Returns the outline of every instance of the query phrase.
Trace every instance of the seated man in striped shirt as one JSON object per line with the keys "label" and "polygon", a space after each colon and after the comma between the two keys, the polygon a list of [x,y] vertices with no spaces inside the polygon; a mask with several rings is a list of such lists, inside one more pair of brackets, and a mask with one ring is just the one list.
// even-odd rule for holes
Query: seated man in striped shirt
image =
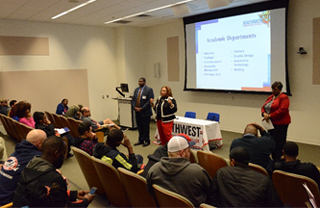
{"label": "seated man in striped shirt", "polygon": [[[115,168],[122,167],[126,169],[135,173],[139,170],[138,165],[138,164],[142,164],[143,159],[141,155],[136,155],[134,154],[132,146],[129,139],[125,136],[121,130],[117,129],[112,129],[109,133],[105,144],[103,143],[98,143],[94,148],[93,152],[93,156],[102,160],[114,166]],[[126,147],[127,147],[128,151],[129,157],[119,151],[116,147],[117,147],[121,144]]]}
{"label": "seated man in striped shirt", "polygon": [[96,138],[96,134],[92,132],[92,128],[90,123],[88,122],[81,122],[78,127],[78,131],[80,135],[77,139],[76,137],[75,146],[83,150],[89,154],[90,155],[92,155],[94,146],[98,143],[98,139]]}

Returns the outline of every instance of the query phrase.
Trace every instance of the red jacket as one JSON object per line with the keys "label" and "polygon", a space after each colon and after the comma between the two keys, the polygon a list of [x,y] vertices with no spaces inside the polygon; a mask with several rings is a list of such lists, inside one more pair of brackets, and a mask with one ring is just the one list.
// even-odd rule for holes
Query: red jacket
{"label": "red jacket", "polygon": [[[271,105],[270,114],[272,123],[275,125],[283,125],[290,124],[291,122],[291,118],[289,114],[289,106],[290,104],[288,96],[285,94],[281,93],[277,98],[275,98]],[[270,95],[267,99],[263,106],[262,105],[261,112],[263,116],[263,113],[266,113],[264,106],[272,99],[274,95]]]}

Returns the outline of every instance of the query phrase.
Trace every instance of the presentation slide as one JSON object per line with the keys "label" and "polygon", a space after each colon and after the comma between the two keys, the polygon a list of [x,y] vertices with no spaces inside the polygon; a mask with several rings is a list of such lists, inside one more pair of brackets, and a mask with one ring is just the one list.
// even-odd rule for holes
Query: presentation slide
{"label": "presentation slide", "polygon": [[284,86],[283,92],[286,92],[286,57],[285,42],[286,38],[285,27],[285,7],[279,9],[267,10],[227,17],[197,22],[185,25],[186,33],[186,54],[187,58],[186,79],[186,89],[234,91],[271,92],[271,86],[274,81],[281,81]]}
{"label": "presentation slide", "polygon": [[[197,23],[196,24],[196,44],[197,50],[196,54],[197,88],[202,88],[207,89],[213,87],[217,89],[227,89],[240,90],[243,88],[260,88],[266,85],[270,85],[270,25],[269,20],[270,16],[269,11],[232,17]],[[261,16],[260,21],[246,21],[249,19],[256,19]],[[217,31],[213,36],[212,31]],[[265,21],[262,20],[265,16]],[[236,80],[242,80],[241,82]]]}

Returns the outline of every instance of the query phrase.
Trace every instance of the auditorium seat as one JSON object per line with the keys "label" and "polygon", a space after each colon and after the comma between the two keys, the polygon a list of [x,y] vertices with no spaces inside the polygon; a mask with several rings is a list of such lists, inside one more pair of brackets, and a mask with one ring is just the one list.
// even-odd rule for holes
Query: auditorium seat
{"label": "auditorium seat", "polygon": [[20,133],[22,137],[20,138],[22,139],[26,139],[27,135],[30,131],[34,129],[35,128],[33,128],[22,123],[19,123],[17,122],[19,126],[19,129],[18,130],[22,133]]}
{"label": "auditorium seat", "polygon": [[91,157],[92,161],[100,180],[106,194],[109,202],[114,205],[120,207],[129,207],[131,206],[125,190],[117,170],[111,165],[103,161],[92,156]]}
{"label": "auditorium seat", "polygon": [[144,177],[140,176],[137,174],[120,167],[118,170],[121,180],[122,181],[127,194],[129,200],[132,207],[155,207],[157,206],[155,201],[152,195],[151,196],[147,190],[146,180]]}
{"label": "auditorium seat", "polygon": [[54,127],[57,128],[63,128],[64,127],[60,119],[60,116],[56,114],[51,114],[53,117],[54,123]]}
{"label": "auditorium seat", "polygon": [[217,154],[215,154],[211,152],[207,152],[199,150],[198,152],[197,150],[197,154],[199,165],[203,167],[208,173],[211,177],[212,178],[214,178],[215,175],[218,170],[223,167],[227,167],[228,165],[227,161],[224,158]]}
{"label": "auditorium seat", "polygon": [[62,128],[67,127],[70,131],[71,134],[71,126],[68,121],[67,118],[63,117],[65,116],[57,115],[60,119],[61,125],[64,127]]}
{"label": "auditorium seat", "polygon": [[72,146],[71,148],[76,158],[84,176],[89,187],[89,188],[96,187],[97,187],[96,195],[97,194],[104,194],[105,192],[102,185],[98,175],[94,166],[91,158],[89,154],[86,152],[76,147]]}
{"label": "auditorium seat", "polygon": [[21,142],[21,138],[18,132],[17,130],[16,132],[16,125],[17,121],[16,121],[11,118],[7,117],[6,120],[7,118],[7,123],[9,124],[9,128],[11,131],[12,136],[11,134],[10,136],[15,139],[19,142]]}
{"label": "auditorium seat", "polygon": [[74,138],[78,138],[80,136],[78,130],[78,126],[81,122],[82,121],[78,121],[73,118],[69,117],[67,119],[69,123],[71,128],[70,131],[71,129],[71,134]]}
{"label": "auditorium seat", "polygon": [[317,183],[315,181],[308,177],[279,170],[275,170],[272,175],[274,187],[275,187],[283,204],[288,205],[292,207],[307,207],[306,203],[309,199],[306,191],[303,184],[306,184],[312,193],[314,197],[315,202],[319,207],[320,203],[320,195]]}
{"label": "auditorium seat", "polygon": [[269,177],[269,175],[267,171],[261,166],[256,164],[250,163],[248,165],[250,169],[260,173],[268,177]]}
{"label": "auditorium seat", "polygon": [[171,191],[165,189],[155,184],[153,184],[153,188],[156,199],[159,206],[160,207],[189,207],[191,208],[195,206],[185,197],[181,195]]}

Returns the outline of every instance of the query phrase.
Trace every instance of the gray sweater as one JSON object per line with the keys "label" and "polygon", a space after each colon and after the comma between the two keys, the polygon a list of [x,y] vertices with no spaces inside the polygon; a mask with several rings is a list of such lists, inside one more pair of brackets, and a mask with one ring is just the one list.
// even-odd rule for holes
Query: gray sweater
{"label": "gray sweater", "polygon": [[189,159],[180,157],[177,158],[163,157],[160,161],[150,168],[147,177],[147,186],[149,193],[154,194],[153,191],[152,185],[155,184],[170,191],[180,194],[188,199],[197,207],[202,203],[207,203],[212,204],[211,196],[210,192],[211,192],[212,179],[208,174],[202,167],[197,164],[191,164]]}

